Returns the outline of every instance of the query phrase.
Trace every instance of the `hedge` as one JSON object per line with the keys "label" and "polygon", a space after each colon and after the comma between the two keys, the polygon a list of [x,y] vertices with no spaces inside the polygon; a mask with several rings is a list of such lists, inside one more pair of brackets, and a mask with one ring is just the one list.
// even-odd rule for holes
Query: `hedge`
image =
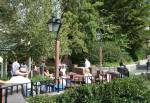
{"label": "hedge", "polygon": [[150,92],[147,88],[144,83],[144,80],[136,77],[130,77],[132,78],[116,79],[111,82],[103,84],[98,83],[96,84],[87,84],[82,86],[78,88],[68,90],[63,94],[56,96],[37,96],[29,99],[29,103],[148,103],[150,100]]}

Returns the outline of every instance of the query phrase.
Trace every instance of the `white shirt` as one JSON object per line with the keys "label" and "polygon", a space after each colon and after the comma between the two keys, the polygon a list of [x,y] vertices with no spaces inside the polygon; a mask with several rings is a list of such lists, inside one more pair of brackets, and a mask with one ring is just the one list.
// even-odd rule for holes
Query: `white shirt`
{"label": "white shirt", "polygon": [[88,74],[84,74],[84,79],[85,83],[92,83],[92,80],[93,78],[91,73],[86,73]]}
{"label": "white shirt", "polygon": [[20,66],[20,65],[16,60],[14,63],[13,61],[12,67],[12,71],[11,69],[12,75],[16,75],[16,71],[19,70]]}
{"label": "white shirt", "polygon": [[66,64],[62,64],[61,66],[63,67],[60,68],[60,72],[61,71],[63,76],[67,75],[66,74]]}
{"label": "white shirt", "polygon": [[85,67],[87,68],[91,67],[91,63],[87,60],[85,62]]}
{"label": "white shirt", "polygon": [[62,72],[63,76],[66,75],[66,68],[61,68],[60,71]]}

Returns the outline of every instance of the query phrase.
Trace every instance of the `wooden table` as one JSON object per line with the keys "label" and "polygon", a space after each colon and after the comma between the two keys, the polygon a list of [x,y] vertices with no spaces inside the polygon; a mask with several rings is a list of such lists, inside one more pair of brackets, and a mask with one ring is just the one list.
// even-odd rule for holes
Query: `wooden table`
{"label": "wooden table", "polygon": [[81,75],[85,75],[84,74],[85,67],[75,67],[73,71],[73,72]]}

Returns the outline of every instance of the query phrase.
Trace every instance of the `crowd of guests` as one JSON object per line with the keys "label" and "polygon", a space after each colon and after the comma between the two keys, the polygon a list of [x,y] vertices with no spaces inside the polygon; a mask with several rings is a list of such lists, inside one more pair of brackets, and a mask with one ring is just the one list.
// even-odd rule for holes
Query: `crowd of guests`
{"label": "crowd of guests", "polygon": [[[31,83],[31,81],[29,77],[29,76],[31,73],[31,69],[29,69],[26,61],[24,61],[21,63],[19,63],[17,59],[15,59],[11,66],[11,70],[10,72],[11,76],[10,80],[6,81],[0,80],[0,84],[13,83]],[[42,61],[41,64],[32,66],[32,69],[34,73],[34,75],[40,75],[48,78],[52,80],[56,79],[55,78],[55,73],[50,73],[48,68],[45,63],[45,61]],[[67,69],[67,65],[66,64],[62,64],[60,63],[58,68],[59,70],[59,83],[60,87],[64,87],[65,89],[66,83],[65,77],[66,78],[68,78],[68,75],[66,73]],[[90,72],[89,68],[91,67],[91,64],[89,60],[87,59],[85,59],[85,63],[84,78],[84,82],[87,83],[91,83],[91,79],[92,75]],[[56,86],[57,88],[57,83]]]}
{"label": "crowd of guests", "polygon": [[[54,80],[56,83],[55,84],[56,89],[57,87],[61,88],[65,88],[65,87],[67,83],[66,78],[67,78],[71,75],[67,75],[70,73],[66,73],[67,69],[67,65],[66,64],[62,64],[60,63],[58,68],[59,70],[59,81],[55,81],[55,73],[50,73],[48,68],[45,63],[45,61],[43,61],[39,64],[34,64],[36,65],[32,66],[32,70],[34,71],[34,75],[40,75],[44,77],[46,77],[52,80]],[[0,80],[0,84],[10,83],[31,83],[31,80],[29,78],[30,72],[31,74],[31,69],[28,68],[27,62],[23,61],[25,62],[19,63],[17,59],[12,63],[11,70],[11,76],[12,76],[10,80],[6,81]],[[84,83],[92,83],[92,82],[94,78],[92,75],[90,68],[91,68],[91,64],[89,60],[86,57],[85,62],[84,68],[85,67],[83,71],[83,79]],[[120,67],[118,67],[118,71],[122,71],[126,70],[127,71],[127,70],[126,66],[122,63],[120,63]],[[128,72],[125,73],[127,74],[124,74],[124,76],[129,76]],[[29,85],[30,88],[30,84]]]}
{"label": "crowd of guests", "polygon": [[11,66],[11,72],[10,70],[11,76],[10,80],[6,81],[1,80],[0,82],[1,84],[10,83],[27,83],[31,81],[28,79],[28,75],[30,74],[30,71],[25,63],[26,62],[24,62],[20,64],[17,59],[15,59]]}
{"label": "crowd of guests", "polygon": [[[32,69],[30,67],[30,70],[28,65],[26,64],[29,64],[25,61],[24,61],[21,63],[20,64],[16,58],[12,64],[11,63],[10,69],[11,67],[10,72],[11,77],[10,79],[6,81],[2,80],[0,80],[0,85],[7,84],[25,84],[24,86],[24,88],[25,86],[24,91],[26,91],[26,89],[31,89],[31,79],[30,81],[31,74],[31,70],[33,70],[34,74],[34,76],[36,75],[46,77],[50,79],[55,81],[55,73],[50,73],[48,68],[45,63],[45,61],[42,61],[41,64],[32,66]],[[61,64],[59,67],[59,72],[60,78],[59,83],[60,87],[66,88],[64,87],[66,86],[65,79],[62,78],[65,78],[66,74],[66,66],[65,64]],[[58,87],[57,84],[58,86],[57,82],[55,85],[57,85],[54,87]],[[23,93],[26,94],[28,93]]]}

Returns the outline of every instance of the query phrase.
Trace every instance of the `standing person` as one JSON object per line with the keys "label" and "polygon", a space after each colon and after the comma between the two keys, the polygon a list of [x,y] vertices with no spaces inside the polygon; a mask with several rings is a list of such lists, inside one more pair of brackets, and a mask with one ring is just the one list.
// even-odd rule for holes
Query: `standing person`
{"label": "standing person", "polygon": [[150,60],[149,58],[146,64],[147,66],[147,73],[150,68]]}
{"label": "standing person", "polygon": [[91,67],[91,63],[90,62],[86,57],[85,62],[85,68],[89,69]]}
{"label": "standing person", "polygon": [[44,69],[46,65],[45,66],[45,61],[43,59],[42,62],[39,68],[40,70],[40,76],[41,74],[44,78]]}
{"label": "standing person", "polygon": [[28,84],[23,84],[23,87],[24,95],[27,96],[29,95],[29,93],[28,89],[31,88],[31,83],[30,79],[27,78],[27,77],[30,72],[29,71],[25,72],[22,72],[20,69],[20,64],[19,64],[17,59],[13,62],[12,67],[12,78],[8,81],[6,82],[9,83],[15,83],[13,84],[22,83],[26,83]]}
{"label": "standing person", "polygon": [[60,71],[64,77],[65,75],[66,77],[66,64],[62,64],[61,69],[60,67]]}
{"label": "standing person", "polygon": [[28,74],[28,72],[24,73],[20,72],[20,65],[17,59],[13,62],[12,67],[12,68],[11,72],[12,76],[27,76]]}

